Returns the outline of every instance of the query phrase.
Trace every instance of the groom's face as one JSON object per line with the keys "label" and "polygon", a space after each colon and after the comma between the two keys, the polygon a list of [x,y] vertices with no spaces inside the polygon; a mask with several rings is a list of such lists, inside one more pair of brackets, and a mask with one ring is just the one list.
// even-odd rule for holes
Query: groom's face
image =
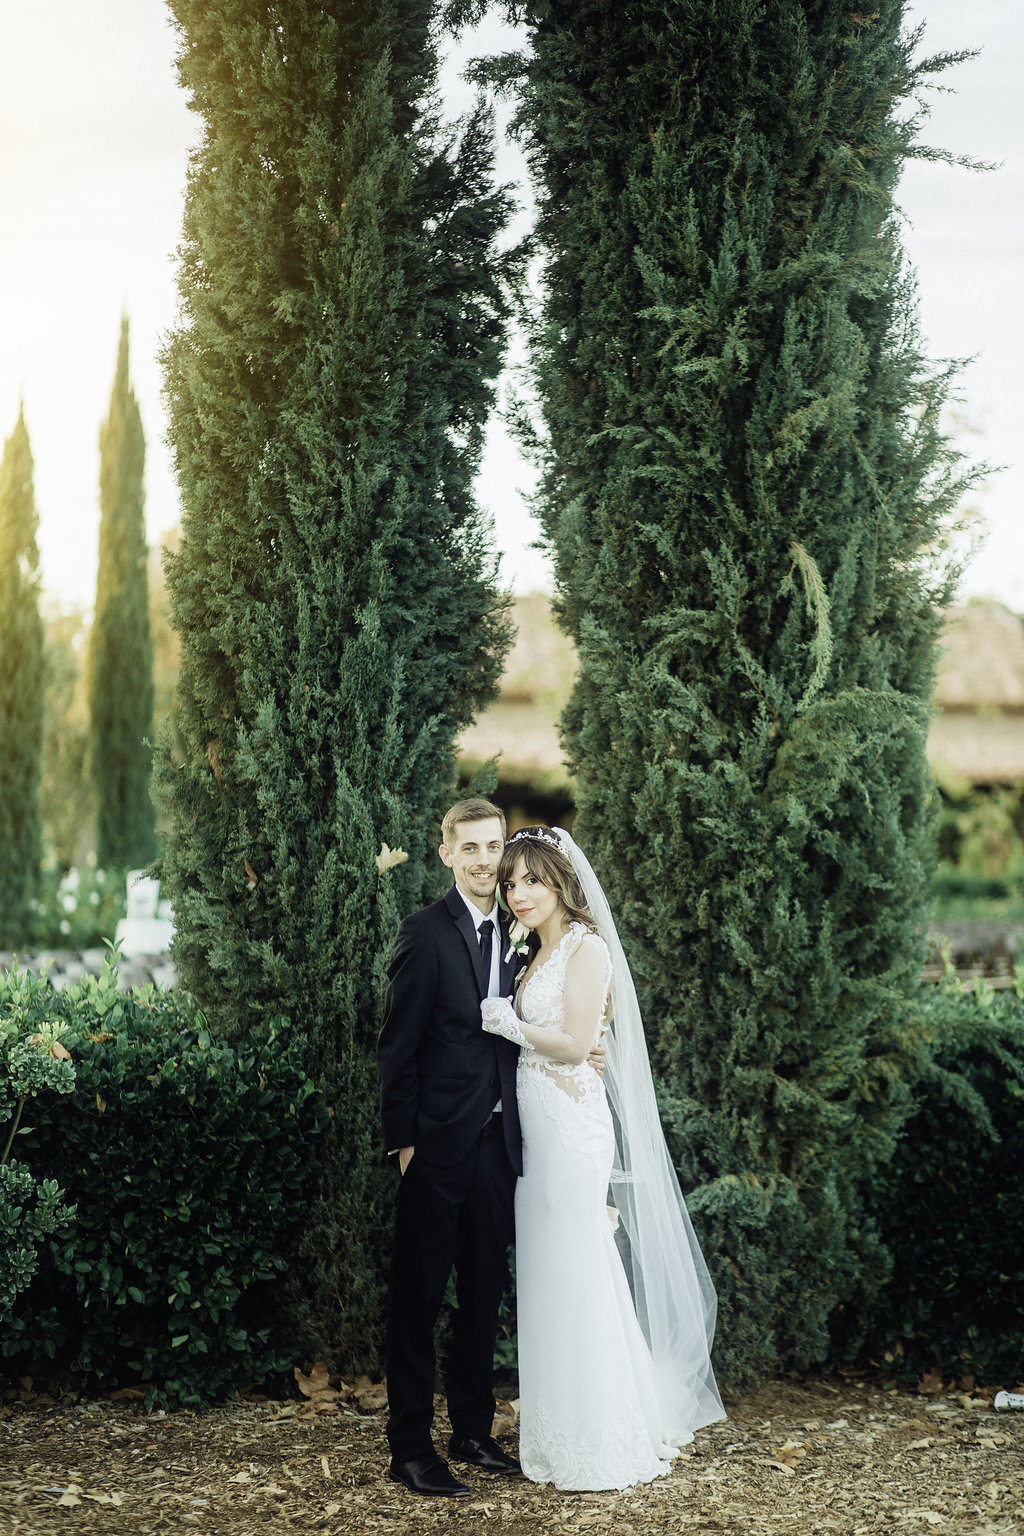
{"label": "groom's face", "polygon": [[457,823],[451,845],[442,843],[438,851],[442,862],[451,869],[457,886],[468,897],[488,911],[493,901],[497,878],[497,871],[504,845],[500,819],[496,817]]}

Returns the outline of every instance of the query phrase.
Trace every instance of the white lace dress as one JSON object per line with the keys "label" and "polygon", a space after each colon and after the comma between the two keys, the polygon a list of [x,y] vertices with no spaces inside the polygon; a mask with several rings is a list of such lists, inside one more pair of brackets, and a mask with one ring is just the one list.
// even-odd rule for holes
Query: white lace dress
{"label": "white lace dress", "polygon": [[[569,1067],[524,1047],[518,1065],[517,1092],[523,1137],[524,1169],[515,1197],[517,1299],[521,1416],[520,1457],[527,1477],[568,1490],[621,1489],[667,1473],[675,1448],[665,1445],[659,1432],[651,1355],[639,1326],[606,1202],[613,1155],[613,1127],[600,1076],[587,1064]],[[595,946],[611,979],[611,963],[603,939],[575,922],[553,955],[527,979],[518,1002],[525,1023],[556,1028],[562,1023],[566,965],[581,944]],[[602,1021],[595,1018],[594,1041],[602,1031]]]}

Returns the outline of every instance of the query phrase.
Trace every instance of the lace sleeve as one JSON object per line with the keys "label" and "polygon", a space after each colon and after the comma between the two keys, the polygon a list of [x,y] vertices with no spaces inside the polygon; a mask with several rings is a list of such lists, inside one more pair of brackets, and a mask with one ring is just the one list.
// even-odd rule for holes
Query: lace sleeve
{"label": "lace sleeve", "polygon": [[[594,956],[598,972],[603,978],[603,996],[606,1002],[610,992],[612,979],[612,963],[607,944],[599,934],[585,929],[570,952],[570,959],[584,947]],[[602,1018],[602,1026],[608,1021]]]}
{"label": "lace sleeve", "polygon": [[608,1008],[612,977],[611,959],[607,945],[597,933],[585,929],[570,950],[566,966],[564,998],[565,1027],[574,1035],[588,1040],[588,1051],[601,1037],[608,1023]]}
{"label": "lace sleeve", "polygon": [[529,1044],[510,1000],[506,998],[487,998],[481,1002],[482,1027],[485,1032],[501,1036],[520,1046]]}

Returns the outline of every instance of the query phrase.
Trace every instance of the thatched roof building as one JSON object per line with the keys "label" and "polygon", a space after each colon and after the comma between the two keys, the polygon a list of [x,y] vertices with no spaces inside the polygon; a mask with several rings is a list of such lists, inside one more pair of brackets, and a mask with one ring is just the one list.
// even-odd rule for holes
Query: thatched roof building
{"label": "thatched roof building", "polygon": [[[1024,782],[1024,624],[1014,613],[995,601],[975,600],[950,609],[935,698],[937,713],[929,734],[927,755],[940,782],[992,785]],[[461,754],[467,767],[500,756],[501,782],[511,788],[531,788],[543,793],[564,791],[571,781],[563,760],[556,722],[569,693],[575,668],[575,650],[553,621],[548,596],[538,593],[516,599],[514,617],[520,631],[503,679],[499,701],[462,735]]]}

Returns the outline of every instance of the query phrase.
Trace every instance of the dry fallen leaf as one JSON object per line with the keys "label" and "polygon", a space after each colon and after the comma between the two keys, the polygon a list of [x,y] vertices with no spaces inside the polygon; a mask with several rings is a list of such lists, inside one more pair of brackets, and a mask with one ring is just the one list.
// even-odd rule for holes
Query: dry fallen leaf
{"label": "dry fallen leaf", "polygon": [[773,1454],[778,1461],[790,1470],[795,1470],[796,1464],[807,1456],[808,1448],[805,1443],[795,1443],[788,1439],[785,1443],[773,1450]]}
{"label": "dry fallen leaf", "polygon": [[38,1047],[47,1046],[47,1055],[56,1060],[72,1060],[71,1053],[56,1039],[49,1039],[41,1033],[36,1033],[28,1037],[28,1044]]}
{"label": "dry fallen leaf", "polygon": [[374,860],[379,876],[387,870],[408,861],[409,855],[400,848],[391,849],[386,842],[382,842],[380,851]]}
{"label": "dry fallen leaf", "polygon": [[386,1385],[382,1383],[371,1383],[369,1376],[361,1376],[356,1382],[352,1394],[355,1400],[363,1411],[369,1413],[379,1412],[388,1406]]}
{"label": "dry fallen leaf", "polygon": [[300,1391],[306,1398],[312,1398],[325,1393],[330,1393],[334,1391],[330,1383],[330,1374],[324,1362],[315,1362],[308,1375],[304,1375],[299,1366],[293,1367],[293,1375]]}
{"label": "dry fallen leaf", "polygon": [[496,1402],[494,1416],[491,1433],[494,1438],[507,1433],[514,1429],[518,1418],[518,1399],[513,1402],[502,1400]]}

